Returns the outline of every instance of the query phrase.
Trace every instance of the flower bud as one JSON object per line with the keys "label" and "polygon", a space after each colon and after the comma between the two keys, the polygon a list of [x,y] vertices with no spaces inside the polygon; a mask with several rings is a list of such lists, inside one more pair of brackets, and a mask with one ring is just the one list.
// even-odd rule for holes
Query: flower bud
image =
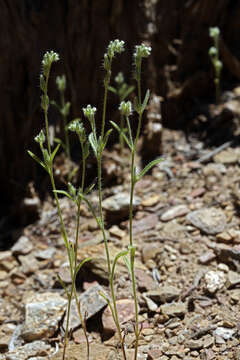
{"label": "flower bud", "polygon": [[124,83],[124,77],[122,72],[119,72],[115,78],[116,79],[114,79],[117,84],[120,85]]}
{"label": "flower bud", "polygon": [[218,38],[220,34],[220,29],[217,27],[210,27],[209,30],[209,36],[213,38]]}
{"label": "flower bud", "polygon": [[60,92],[64,92],[66,88],[66,76],[64,74],[61,76],[57,76],[56,78],[56,82],[58,89]]}
{"label": "flower bud", "polygon": [[42,129],[39,134],[34,138],[35,141],[41,145],[45,142],[45,135]]}
{"label": "flower bud", "polygon": [[92,107],[91,105],[87,105],[87,107],[82,109],[85,117],[89,119],[95,116],[96,111],[97,111],[96,107]]}
{"label": "flower bud", "polygon": [[124,116],[130,116],[132,112],[132,105],[130,101],[124,102],[126,101],[122,101],[120,104],[119,109]]}

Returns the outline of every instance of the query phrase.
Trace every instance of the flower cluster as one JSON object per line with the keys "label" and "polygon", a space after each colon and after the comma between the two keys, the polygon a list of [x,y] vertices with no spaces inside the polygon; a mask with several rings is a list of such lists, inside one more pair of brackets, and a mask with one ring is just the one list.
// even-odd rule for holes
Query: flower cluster
{"label": "flower cluster", "polygon": [[143,44],[135,46],[135,50],[134,57],[137,58],[142,58],[150,56],[151,51],[151,47],[149,46],[144,45],[146,44]]}
{"label": "flower cluster", "polygon": [[68,129],[71,131],[78,133],[82,133],[84,130],[83,124],[81,123],[80,119],[76,119],[74,120],[68,125]]}
{"label": "flower cluster", "polygon": [[56,52],[52,51],[45,53],[42,62],[43,70],[43,74],[46,76],[53,62],[57,62],[60,59],[58,54]]}
{"label": "flower cluster", "polygon": [[117,39],[110,41],[110,42],[107,49],[107,55],[110,57],[108,58],[113,58],[116,53],[120,53],[124,51],[124,41],[121,41]]}
{"label": "flower cluster", "polygon": [[96,111],[97,111],[96,107],[92,107],[91,105],[87,105],[87,107],[82,109],[85,117],[89,119],[90,119],[95,116]]}
{"label": "flower cluster", "polygon": [[119,106],[119,110],[121,111],[122,115],[126,116],[130,116],[132,112],[132,105],[130,101],[124,102],[126,101],[122,101]]}

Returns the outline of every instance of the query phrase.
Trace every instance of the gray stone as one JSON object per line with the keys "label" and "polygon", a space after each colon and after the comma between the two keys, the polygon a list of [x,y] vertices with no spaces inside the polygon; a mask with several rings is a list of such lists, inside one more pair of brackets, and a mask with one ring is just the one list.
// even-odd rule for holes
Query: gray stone
{"label": "gray stone", "polygon": [[198,350],[202,348],[203,347],[203,343],[201,339],[196,340],[192,339],[189,340],[184,344],[192,350]]}
{"label": "gray stone", "polygon": [[24,345],[17,348],[13,351],[7,353],[6,356],[6,360],[26,360],[30,358],[35,358],[40,356],[40,357],[50,355],[49,352],[51,348],[51,346],[43,341],[35,341]]}
{"label": "gray stone", "polygon": [[33,248],[33,246],[31,242],[28,237],[24,236],[21,236],[14,245],[11,249],[13,255],[25,255],[31,252]]}
{"label": "gray stone", "polygon": [[160,309],[161,309],[162,314],[166,315],[170,317],[174,317],[183,316],[186,312],[186,307],[184,303],[180,302],[178,303],[174,303],[161,305]]}
{"label": "gray stone", "polygon": [[[125,213],[125,214],[129,212],[129,194],[120,192],[116,194],[105,199],[102,204],[104,210],[108,212],[115,213]],[[135,208],[141,203],[141,199],[135,195],[133,203],[134,208]]]}
{"label": "gray stone", "polygon": [[231,339],[235,333],[236,331],[236,329],[231,329],[223,327],[217,327],[214,331],[213,333],[215,337],[218,336],[224,339],[225,340]]}
{"label": "gray stone", "polygon": [[142,296],[145,301],[147,306],[150,311],[154,312],[158,309],[158,305],[152,300],[147,296],[144,293]]}
{"label": "gray stone", "polygon": [[158,289],[150,291],[147,294],[147,296],[157,303],[161,303],[163,304],[171,301],[176,300],[179,298],[181,291],[177,288],[173,286],[169,285],[164,285],[166,286],[161,287]]}
{"label": "gray stone", "polygon": [[35,255],[36,258],[40,260],[48,260],[53,258],[53,254],[54,255],[56,251],[55,248],[51,247],[53,248],[49,248],[45,250],[38,251]]}
{"label": "gray stone", "polygon": [[169,209],[164,212],[161,216],[161,221],[169,221],[177,217],[183,216],[187,214],[189,212],[189,208],[185,205],[176,205]]}
{"label": "gray stone", "polygon": [[[100,295],[100,292],[104,294],[107,298],[107,296],[103,288],[98,284],[96,284],[87,289],[84,293],[79,296],[78,299],[80,303],[81,313],[84,319],[85,315],[87,320],[88,319],[97,313],[101,310],[107,305],[107,301]],[[69,324],[69,328],[73,328],[73,329],[81,325],[76,304],[74,299],[73,299],[71,307],[70,319]],[[65,317],[64,324],[64,328],[66,325],[66,319]]]}
{"label": "gray stone", "polygon": [[205,209],[202,209],[191,212],[187,215],[186,219],[193,225],[198,228],[205,233],[213,235],[219,233],[223,231],[226,225],[226,217],[223,211],[219,209],[213,208],[209,208]]}
{"label": "gray stone", "polygon": [[232,271],[229,271],[227,281],[227,288],[231,288],[239,284],[240,284],[240,274],[236,272]]}
{"label": "gray stone", "polygon": [[57,293],[49,293],[36,294],[32,295],[27,301],[25,308],[25,321],[22,329],[21,336],[27,341],[31,341],[40,339],[44,337],[49,337],[53,335],[56,331],[58,327],[59,322],[63,316],[67,300],[63,298]]}

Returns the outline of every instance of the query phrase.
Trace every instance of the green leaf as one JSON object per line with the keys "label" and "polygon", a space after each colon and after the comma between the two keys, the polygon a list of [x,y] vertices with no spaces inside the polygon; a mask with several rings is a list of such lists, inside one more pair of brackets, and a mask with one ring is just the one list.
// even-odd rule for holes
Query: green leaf
{"label": "green leaf", "polygon": [[103,297],[108,304],[108,305],[110,308],[112,315],[113,319],[116,325],[116,317],[114,311],[114,310],[110,301],[105,294],[101,291],[99,291],[99,295]]}
{"label": "green leaf", "polygon": [[38,163],[48,172],[49,172],[46,166],[40,158],[30,151],[29,150],[27,151],[30,156]]}
{"label": "green leaf", "polygon": [[58,150],[61,145],[62,144],[58,144],[54,150],[51,155],[50,161],[52,162],[53,161],[56,154]]}
{"label": "green leaf", "polygon": [[117,92],[117,91],[114,87],[110,86],[108,88],[109,92],[110,90],[111,92],[116,94]]}
{"label": "green leaf", "polygon": [[110,280],[112,284],[113,282],[114,274],[116,265],[118,260],[122,257],[126,256],[128,254],[128,250],[122,250],[124,251],[119,252],[115,257],[113,262],[111,275]]}
{"label": "green leaf", "polygon": [[144,169],[137,175],[136,176],[136,181],[139,181],[151,168],[159,163],[165,159],[162,158],[158,158],[152,161],[144,167]]}
{"label": "green leaf", "polygon": [[102,146],[102,151],[103,151],[107,143],[109,137],[113,129],[109,129],[105,134],[103,139]]}
{"label": "green leaf", "polygon": [[141,113],[141,106],[142,108],[141,104],[139,104],[137,97],[134,98],[134,102],[133,106],[135,111],[139,114]]}
{"label": "green leaf", "polygon": [[61,194],[66,196],[70,199],[74,201],[74,200],[71,195],[67,192],[63,190],[53,190],[54,194],[55,193]]}
{"label": "green leaf", "polygon": [[85,259],[80,262],[77,266],[74,273],[74,280],[75,280],[78,273],[82,266],[87,262],[93,260],[91,259],[93,258],[89,257]]}
{"label": "green leaf", "polygon": [[130,86],[123,95],[122,97],[122,101],[126,99],[124,98],[126,98],[134,91],[135,87],[134,86]]}
{"label": "green leaf", "polygon": [[129,260],[126,256],[123,256],[123,259],[127,268],[130,275],[131,275],[131,266]]}
{"label": "green leaf", "polygon": [[112,125],[122,136],[130,149],[131,151],[132,149],[132,147],[129,140],[126,135],[115,122],[111,121],[110,122]]}
{"label": "green leaf", "polygon": [[141,106],[141,112],[143,113],[147,105],[150,95],[150,91],[148,89],[147,92],[146,92],[144,100]]}
{"label": "green leaf", "polygon": [[89,136],[89,141],[92,148],[96,157],[97,157],[98,144],[96,144],[96,140],[95,140],[93,132],[91,132]]}
{"label": "green leaf", "polygon": [[84,194],[86,195],[90,192],[91,192],[95,185],[96,185],[96,181],[97,177],[92,183],[93,184],[91,184],[85,189]]}
{"label": "green leaf", "polygon": [[59,274],[57,274],[57,277],[66,294],[69,299],[70,297],[70,293],[69,293],[67,288],[65,284],[61,278]]}

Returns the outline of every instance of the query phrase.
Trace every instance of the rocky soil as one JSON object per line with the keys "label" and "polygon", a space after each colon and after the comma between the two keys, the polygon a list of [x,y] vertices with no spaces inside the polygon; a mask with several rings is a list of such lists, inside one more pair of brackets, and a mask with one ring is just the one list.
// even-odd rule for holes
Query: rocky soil
{"label": "rocky soil", "polygon": [[[240,297],[240,219],[239,215],[240,201],[239,181],[240,177],[240,148],[230,143],[214,153],[199,140],[187,137],[180,131],[163,130],[162,140],[165,160],[137,184],[135,198],[134,237],[136,248],[136,274],[138,290],[139,316],[142,328],[139,346],[139,360],[207,360],[240,359],[240,317],[239,313]],[[40,206],[40,220],[26,228],[10,250],[0,252],[0,360],[30,360],[61,359],[65,323],[66,297],[57,277],[59,273],[66,285],[70,284],[67,256],[61,236],[57,213],[52,200],[48,199]],[[87,319],[87,329],[90,343],[91,359],[121,359],[118,340],[107,303],[99,294],[99,290],[108,293],[108,280],[103,241],[100,231],[85,204],[82,209],[78,256],[79,262],[90,255],[95,259],[85,264],[77,280],[79,297]],[[108,159],[107,170],[113,172],[123,168],[124,177],[123,182],[104,189],[104,209],[111,257],[128,246],[128,219],[129,177],[126,163],[113,151]],[[120,261],[116,269],[115,284],[121,323],[125,336],[128,359],[132,359],[134,342],[133,326],[134,310],[129,276],[124,263]],[[71,336],[67,354],[69,360],[86,358],[86,347],[82,329],[73,303],[70,322]],[[70,240],[74,238],[76,212],[73,204],[66,198],[61,198],[61,205]],[[89,197],[93,204],[97,205],[97,195],[94,191]]]}

